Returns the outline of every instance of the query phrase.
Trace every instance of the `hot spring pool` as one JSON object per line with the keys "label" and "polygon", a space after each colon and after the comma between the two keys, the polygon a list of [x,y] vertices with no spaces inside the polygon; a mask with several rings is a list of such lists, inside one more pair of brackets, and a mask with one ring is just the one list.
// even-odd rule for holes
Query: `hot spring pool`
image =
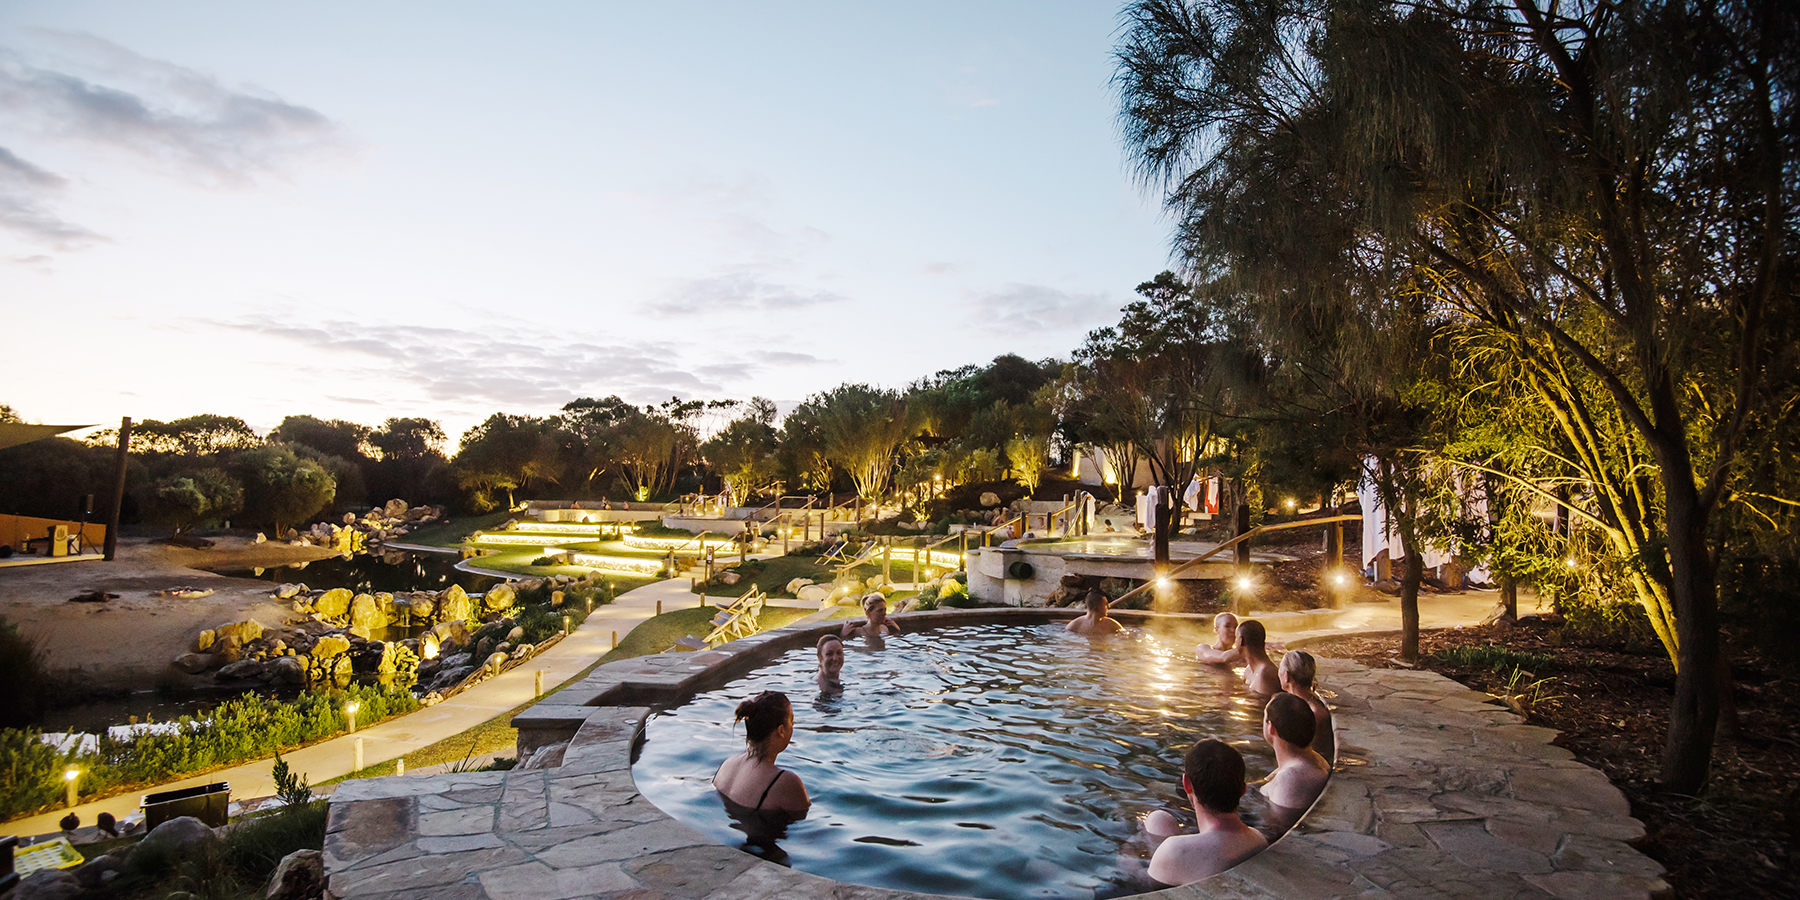
{"label": "hot spring pool", "polygon": [[[1179,785],[1182,754],[1200,737],[1220,737],[1244,753],[1252,782],[1273,770],[1273,756],[1260,737],[1261,702],[1228,671],[1200,665],[1192,658],[1193,638],[1133,629],[1120,637],[1092,639],[1066,634],[1060,621],[1041,624],[956,625],[890,639],[878,651],[849,640],[842,695],[821,698],[814,683],[815,657],[810,647],[795,650],[723,687],[651,716],[633,772],[638,790],[665,812],[730,846],[745,846],[709,781],[721,761],[745,748],[742,728],[731,725],[736,703],[761,690],[781,690],[795,703],[796,737],[778,763],[800,774],[814,802],[808,818],[790,826],[777,851],[745,849],[838,881],[915,891],[993,898],[1106,898],[1157,889],[1142,873],[1149,851],[1138,835],[1138,820],[1151,809],[1168,808],[1192,825]],[[1253,825],[1260,818],[1254,789],[1241,810]]]}

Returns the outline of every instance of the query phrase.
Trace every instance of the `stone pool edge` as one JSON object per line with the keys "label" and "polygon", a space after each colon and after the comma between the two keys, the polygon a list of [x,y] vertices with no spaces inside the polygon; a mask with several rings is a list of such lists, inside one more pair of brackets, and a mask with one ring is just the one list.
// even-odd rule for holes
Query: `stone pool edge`
{"label": "stone pool edge", "polygon": [[[537,769],[360,780],[342,784],[332,798],[324,856],[331,894],[343,900],[555,900],[574,897],[689,898],[696,900],[898,900],[932,895],[842,883],[768,863],[721,844],[664,814],[636,791],[630,768],[631,748],[650,709],[734,677],[842,625],[836,622],[778,629],[708,651],[642,657],[608,664],[516,717],[522,758],[553,759],[562,742],[561,764]],[[1160,900],[1368,896],[1638,898],[1663,892],[1662,866],[1628,846],[1645,833],[1620,792],[1601,774],[1549,743],[1556,731],[1523,724],[1509,709],[1434,673],[1367,668],[1351,661],[1321,658],[1321,687],[1334,693],[1339,756],[1336,774],[1300,825],[1254,859],[1209,880],[1138,896]],[[906,630],[949,624],[1040,620],[1067,612],[1041,609],[982,609],[897,615]]]}

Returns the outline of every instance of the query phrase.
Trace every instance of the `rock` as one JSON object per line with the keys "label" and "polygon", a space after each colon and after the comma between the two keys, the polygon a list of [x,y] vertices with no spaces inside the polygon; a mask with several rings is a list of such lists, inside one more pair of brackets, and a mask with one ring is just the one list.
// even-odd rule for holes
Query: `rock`
{"label": "rock", "polygon": [[438,635],[433,632],[426,632],[419,637],[417,653],[423,660],[434,660],[440,655],[442,644]]}
{"label": "rock", "polygon": [[1001,501],[997,494],[991,491],[986,491],[981,494],[979,498],[979,502],[982,507],[991,508],[999,505]]}
{"label": "rock", "polygon": [[174,658],[172,665],[179,670],[188,674],[199,674],[218,664],[217,656],[211,654],[185,653]]}
{"label": "rock", "polygon": [[271,682],[277,684],[295,686],[303,684],[305,680],[305,668],[299,658],[294,656],[279,656],[269,661],[267,668],[267,674]]}
{"label": "rock", "polygon": [[355,524],[357,517],[354,513],[348,512],[344,514],[342,521],[346,526]]}
{"label": "rock", "polygon": [[283,583],[276,588],[274,595],[276,599],[285,600],[291,599],[297,595],[301,589],[299,585],[292,583]]}
{"label": "rock", "polygon": [[334,588],[326,592],[313,602],[313,608],[320,616],[331,619],[342,619],[348,611],[354,595],[348,588]]}
{"label": "rock", "polygon": [[516,603],[516,591],[509,583],[502,583],[489,590],[483,598],[483,604],[489,611],[499,611],[511,608]]}
{"label": "rock", "polygon": [[268,539],[264,533],[258,532],[255,536],[253,542],[257,544],[266,543]]}
{"label": "rock", "polygon": [[502,666],[509,658],[507,653],[495,652],[488,657],[485,666],[498,674]]}
{"label": "rock", "polygon": [[407,599],[409,614],[416,619],[429,619],[435,611],[436,607],[435,597],[427,592],[415,592]]}
{"label": "rock", "polygon": [[741,578],[740,574],[734,571],[726,571],[720,575],[720,581],[724,584],[729,586],[737,584]]}
{"label": "rock", "polygon": [[235,638],[228,636],[217,641],[214,646],[214,652],[222,663],[227,664],[236,662],[243,658],[242,643]]}
{"label": "rock", "polygon": [[217,840],[217,835],[212,829],[195,817],[183,816],[166,821],[156,827],[140,842],[136,852],[141,852],[146,848],[162,848],[175,855],[182,855]]}
{"label": "rock", "polygon": [[565,593],[561,590],[552,591],[550,604],[553,608],[557,608],[563,605],[565,601]]}
{"label": "rock", "polygon": [[814,584],[813,580],[800,577],[796,577],[788,582],[785,589],[786,593],[797,596],[801,588]]}
{"label": "rock", "polygon": [[568,742],[564,741],[537,748],[517,766],[514,770],[529,770],[554,768],[562,765]]}
{"label": "rock", "polygon": [[264,900],[316,900],[324,895],[325,879],[321,850],[302,849],[293,852],[282,858],[270,880]]}
{"label": "rock", "polygon": [[473,610],[470,598],[460,585],[451,585],[438,599],[438,615],[441,621],[454,621],[467,620],[473,617]]}
{"label": "rock", "polygon": [[816,584],[808,584],[799,588],[795,593],[796,598],[802,601],[823,603],[831,597],[831,589],[825,586]]}
{"label": "rock", "polygon": [[216,634],[212,629],[203,630],[196,636],[193,647],[194,651],[198,653],[203,653],[209,651],[213,646],[216,640]]}
{"label": "rock", "polygon": [[516,643],[524,636],[524,629],[520,626],[515,626],[508,631],[505,637],[505,641]]}
{"label": "rock", "polygon": [[399,499],[392,499],[386,503],[382,509],[384,516],[388,518],[399,518],[403,516],[407,513],[409,508],[407,503],[403,500]]}
{"label": "rock", "polygon": [[368,627],[361,625],[351,625],[346,630],[350,636],[361,639],[365,641],[371,639],[372,632]]}
{"label": "rock", "polygon": [[75,874],[63,869],[42,869],[23,877],[8,900],[72,900],[82,893],[83,889]]}
{"label": "rock", "polygon": [[356,594],[348,607],[349,620],[353,631],[360,629],[365,637],[369,631],[386,627],[387,623],[385,614],[375,597],[369,594]]}
{"label": "rock", "polygon": [[877,574],[871,576],[864,581],[868,588],[877,590],[888,583],[886,578],[881,575]]}
{"label": "rock", "polygon": [[215,629],[215,633],[221,641],[234,638],[241,645],[246,645],[261,638],[268,629],[260,623],[252,619],[239,623],[222,625]]}
{"label": "rock", "polygon": [[511,659],[516,660],[524,659],[530,656],[535,650],[535,646],[530,644],[522,644],[512,650],[509,655]]}
{"label": "rock", "polygon": [[104,878],[109,873],[115,873],[122,867],[122,859],[109,854],[104,854],[94,858],[72,870],[74,877],[85,888],[96,888],[111,879]]}
{"label": "rock", "polygon": [[267,672],[267,663],[259,659],[245,659],[226,665],[220,669],[216,677],[222,680],[240,680],[261,679]]}

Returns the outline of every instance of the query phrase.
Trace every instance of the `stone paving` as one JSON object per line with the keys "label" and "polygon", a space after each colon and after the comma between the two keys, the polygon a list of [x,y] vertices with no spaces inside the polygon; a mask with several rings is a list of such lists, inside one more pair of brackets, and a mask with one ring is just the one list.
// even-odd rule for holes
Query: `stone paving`
{"label": "stone paving", "polygon": [[[702,653],[658,655],[608,665],[518,718],[522,754],[559,764],[537,769],[348,782],[333,796],[325,855],[331,893],[342,900],[554,900],[589,897],[637,900],[903,900],[920,894],[842,883],[775,865],[723,845],[670,818],[636,792],[630,769],[631,744],[650,708],[727,679],[813,639],[831,626],[793,626]],[[1336,695],[1337,772],[1302,823],[1261,855],[1212,879],[1140,896],[1170,900],[1277,898],[1642,898],[1666,889],[1659,864],[1628,846],[1645,833],[1618,790],[1601,774],[1550,743],[1556,732],[1524,724],[1507,709],[1434,673],[1366,668],[1352,661],[1320,659],[1321,687]],[[908,630],[956,621],[1003,621],[1047,615],[1041,610],[903,614]]]}

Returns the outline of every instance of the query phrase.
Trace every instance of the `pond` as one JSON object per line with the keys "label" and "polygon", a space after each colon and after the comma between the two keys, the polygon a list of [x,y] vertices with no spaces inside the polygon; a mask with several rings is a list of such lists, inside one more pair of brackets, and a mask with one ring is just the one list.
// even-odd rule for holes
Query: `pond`
{"label": "pond", "polygon": [[[1195,662],[1191,638],[1133,629],[1121,637],[1090,639],[1068,634],[1057,624],[955,626],[889,639],[880,651],[849,641],[843,694],[821,697],[813,683],[816,661],[811,647],[797,649],[732,683],[649,717],[634,775],[639,791],[665,812],[731,846],[834,880],[918,892],[997,898],[1112,898],[1158,888],[1143,872],[1150,850],[1138,833],[1141,816],[1161,807],[1192,823],[1180,785],[1182,755],[1199,738],[1219,737],[1244,753],[1251,781],[1273,770],[1273,754],[1260,738],[1261,702],[1229,672]],[[785,691],[795,705],[796,737],[779,762],[800,775],[813,799],[811,815],[789,826],[778,846],[748,843],[725,812],[710,778],[722,761],[744,749],[743,729],[732,724],[736,703],[764,689]],[[1254,806],[1254,790],[1243,811],[1253,825],[1266,814]]]}
{"label": "pond", "polygon": [[360,554],[349,558],[335,557],[271,568],[215,570],[220,575],[259,579],[277,583],[304,583],[311,589],[347,588],[359,593],[391,592],[396,593],[417,590],[440,591],[456,583],[471,593],[484,592],[505,579],[465,572],[455,568],[460,558],[454,554],[422,553],[392,551],[382,554]]}

